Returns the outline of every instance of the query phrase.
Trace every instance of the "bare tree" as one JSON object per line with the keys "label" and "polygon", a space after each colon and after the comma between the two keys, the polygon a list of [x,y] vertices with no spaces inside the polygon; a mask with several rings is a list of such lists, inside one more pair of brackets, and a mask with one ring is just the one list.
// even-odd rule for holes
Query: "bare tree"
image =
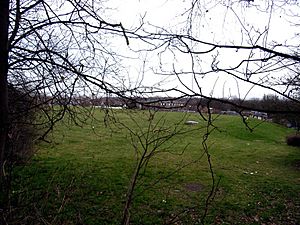
{"label": "bare tree", "polygon": [[9,1],[1,1],[1,16],[1,23],[0,27],[1,31],[0,39],[1,43],[0,50],[0,98],[1,105],[0,110],[0,154],[1,170],[0,175],[1,173],[1,180],[2,182],[3,170],[4,156],[6,147],[6,143],[8,132],[8,123],[7,125],[8,117],[8,84],[7,80],[8,64],[8,51],[7,49],[8,37],[9,3]]}
{"label": "bare tree", "polygon": [[[216,100],[221,98],[226,99],[228,103],[234,103],[230,100],[239,98],[241,107],[245,98],[271,93],[293,101],[296,105],[300,103],[293,93],[296,87],[299,74],[297,69],[300,61],[299,54],[299,35],[297,31],[299,24],[299,3],[291,1],[270,0],[266,2],[244,1],[210,1],[204,2],[196,0],[185,3],[187,9],[180,15],[186,23],[179,24],[177,30],[173,28],[155,26],[156,32],[151,32],[146,29],[136,35],[129,36],[151,44],[143,50],[155,52],[159,56],[156,61],[158,66],[153,66],[153,72],[159,76],[177,78],[176,88],[162,89],[162,92],[175,93],[182,96],[197,96]],[[278,32],[281,28],[290,32],[282,33]]]}
{"label": "bare tree", "polygon": [[[78,104],[79,96],[90,96],[101,93],[108,93],[121,96],[126,87],[120,83],[121,75],[120,56],[109,47],[113,39],[122,40],[122,46],[129,44],[124,28],[121,23],[110,22],[101,16],[104,6],[98,1],[52,1],[37,0],[33,1],[25,0],[3,0],[0,4],[1,9],[0,26],[0,142],[0,182],[2,206],[1,214],[9,207],[9,174],[12,164],[10,156],[13,149],[10,144],[16,141],[15,133],[17,119],[23,117],[31,111],[37,112],[38,118],[31,121],[37,130],[42,130],[38,139],[46,140],[46,136],[53,128],[56,122],[60,121],[68,114],[72,120],[79,124],[85,118],[76,116],[82,109],[75,108]],[[28,98],[32,99],[32,105],[25,111],[15,111],[10,110],[15,103],[9,99],[8,86],[18,91]],[[5,218],[1,215],[1,221]]]}
{"label": "bare tree", "polygon": [[[110,23],[100,16],[103,10],[101,2],[71,1],[62,2],[58,1],[45,1],[41,0],[33,1],[20,0],[12,1],[6,0],[1,2],[1,48],[1,66],[0,81],[1,85],[0,104],[1,111],[0,116],[1,133],[0,144],[1,180],[5,171],[5,155],[8,151],[9,128],[11,124],[8,108],[11,103],[8,100],[8,84],[24,92],[24,95],[37,99],[36,104],[32,106],[32,109],[40,108],[40,114],[44,119],[39,120],[37,124],[46,129],[41,139],[51,130],[56,121],[61,120],[67,112],[73,111],[71,105],[77,105],[76,99],[72,97],[82,95],[89,95],[100,89],[103,92],[120,94],[122,86],[118,84],[118,56],[109,47],[109,39],[122,36],[124,45],[129,44],[121,23]],[[109,83],[104,79],[109,77]],[[52,107],[50,111],[45,108]],[[97,86],[97,90],[93,88]]]}
{"label": "bare tree", "polygon": [[[211,128],[212,119],[210,113],[207,121],[209,125],[205,125],[189,126],[185,125],[185,121],[190,118],[190,114],[184,113],[177,120],[172,122],[168,120],[168,112],[160,112],[156,110],[132,111],[122,112],[126,119],[120,119],[113,115],[114,111],[108,111],[107,116],[114,119],[110,123],[113,129],[121,130],[125,129],[124,134],[129,134],[129,139],[135,155],[134,165],[131,177],[129,181],[128,188],[125,198],[121,223],[125,225],[130,224],[132,211],[131,207],[137,196],[145,193],[148,189],[152,189],[163,181],[170,179],[185,168],[198,163],[205,155],[209,156],[207,141],[209,135],[215,128]],[[176,149],[176,145],[185,137],[190,134],[201,131],[205,130],[202,141],[203,152],[200,144],[199,147],[199,156],[192,160],[184,160],[180,163],[176,161],[175,169],[169,172],[165,175],[160,175],[149,183],[142,178],[150,171],[149,165],[154,161],[161,157],[165,157],[169,154],[179,158],[184,157],[189,148],[189,143],[181,149]],[[212,162],[208,160],[212,177],[213,183],[205,204],[206,205],[202,220],[204,221],[208,210],[209,205],[213,199],[216,192],[217,184],[212,168]],[[179,219],[181,215],[176,214],[176,218],[169,220],[170,223],[174,223],[175,219]],[[198,208],[199,204],[193,207]],[[128,118],[131,122],[129,125]],[[191,208],[183,210],[190,210]]]}

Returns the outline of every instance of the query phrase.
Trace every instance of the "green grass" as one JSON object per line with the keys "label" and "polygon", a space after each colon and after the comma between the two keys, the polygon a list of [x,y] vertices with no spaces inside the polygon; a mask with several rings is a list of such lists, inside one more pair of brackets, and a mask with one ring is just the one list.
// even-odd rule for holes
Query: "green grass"
{"label": "green grass", "polygon": [[[42,143],[36,146],[38,151],[29,164],[15,168],[13,176],[12,205],[19,207],[12,212],[16,223],[31,224],[120,224],[128,186],[136,164],[135,153],[128,130],[111,122],[106,124],[107,118],[103,112],[97,111],[95,115],[96,120],[91,120],[81,127],[63,122],[59,124],[50,136],[52,144]],[[275,124],[253,120],[249,121],[250,126],[256,127],[253,132],[249,132],[238,116],[215,116],[214,124],[217,128],[209,137],[208,144],[216,181],[220,180],[215,199],[209,208],[205,223],[210,224],[296,224],[299,220],[300,199],[299,192],[300,188],[299,169],[295,166],[300,160],[299,149],[287,146],[285,142],[285,136],[292,131]],[[131,210],[131,224],[163,224],[175,218],[178,224],[197,224],[203,214],[205,201],[211,188],[211,178],[206,157],[199,157],[203,154],[202,141],[206,123],[196,114],[187,114],[175,112],[160,112],[155,115],[151,136],[155,138],[161,127],[161,135],[171,133],[175,130],[187,132],[175,136],[159,147],[160,152],[151,159],[145,171],[143,170],[137,185]],[[126,124],[131,130],[142,136],[149,124],[149,116],[147,111],[115,111],[114,113],[119,122]],[[200,121],[196,126],[183,125],[187,118]],[[177,168],[182,169],[170,176]]]}

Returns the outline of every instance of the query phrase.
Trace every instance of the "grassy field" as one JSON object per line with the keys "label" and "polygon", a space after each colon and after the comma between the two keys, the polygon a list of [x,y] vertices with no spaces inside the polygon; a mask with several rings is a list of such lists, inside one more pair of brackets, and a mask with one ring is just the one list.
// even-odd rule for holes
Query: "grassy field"
{"label": "grassy field", "polygon": [[[51,144],[41,143],[35,147],[38,151],[30,163],[16,167],[13,176],[12,205],[19,206],[12,212],[16,223],[29,224],[120,224],[129,184],[137,162],[144,150],[150,151],[155,149],[145,168],[140,171],[130,210],[130,224],[198,224],[205,210],[205,202],[211,190],[212,180],[207,159],[202,146],[203,136],[207,131],[206,123],[199,115],[175,112],[150,114],[146,111],[114,111],[114,117],[110,117],[98,110],[95,114],[95,118],[88,121],[83,127],[76,126],[66,120],[59,124],[50,136]],[[238,116],[214,116],[214,124],[217,128],[209,127],[210,134],[207,143],[215,176],[215,182],[220,184],[216,189],[214,201],[210,205],[204,224],[299,224],[300,198],[300,180],[299,171],[300,149],[285,145],[285,136],[292,131],[278,125],[253,119],[249,121],[250,126],[256,126],[253,132],[249,132]],[[199,120],[199,124],[192,126],[184,125],[185,120]]]}

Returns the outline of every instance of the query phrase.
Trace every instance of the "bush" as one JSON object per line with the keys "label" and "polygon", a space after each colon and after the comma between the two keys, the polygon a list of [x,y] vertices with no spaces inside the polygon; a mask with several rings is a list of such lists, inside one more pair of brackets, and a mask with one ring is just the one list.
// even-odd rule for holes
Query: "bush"
{"label": "bush", "polygon": [[300,147],[300,135],[298,134],[294,134],[296,135],[291,135],[286,138],[286,143],[291,146],[295,146]]}
{"label": "bush", "polygon": [[35,102],[34,98],[28,94],[23,90],[16,89],[11,84],[8,89],[9,105],[9,118],[10,122],[9,133],[9,152],[6,152],[6,160],[11,164],[17,163],[25,161],[31,157],[33,153],[33,143],[36,136],[36,131],[34,126],[35,114],[36,114],[34,108]]}

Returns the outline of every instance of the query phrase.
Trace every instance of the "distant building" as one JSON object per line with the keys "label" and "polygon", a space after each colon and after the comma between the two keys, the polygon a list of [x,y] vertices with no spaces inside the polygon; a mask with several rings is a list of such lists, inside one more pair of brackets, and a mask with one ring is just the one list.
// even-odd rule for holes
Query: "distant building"
{"label": "distant building", "polygon": [[268,114],[264,112],[252,111],[251,110],[250,116],[253,116],[251,117],[256,118],[262,120],[267,120],[268,118]]}

